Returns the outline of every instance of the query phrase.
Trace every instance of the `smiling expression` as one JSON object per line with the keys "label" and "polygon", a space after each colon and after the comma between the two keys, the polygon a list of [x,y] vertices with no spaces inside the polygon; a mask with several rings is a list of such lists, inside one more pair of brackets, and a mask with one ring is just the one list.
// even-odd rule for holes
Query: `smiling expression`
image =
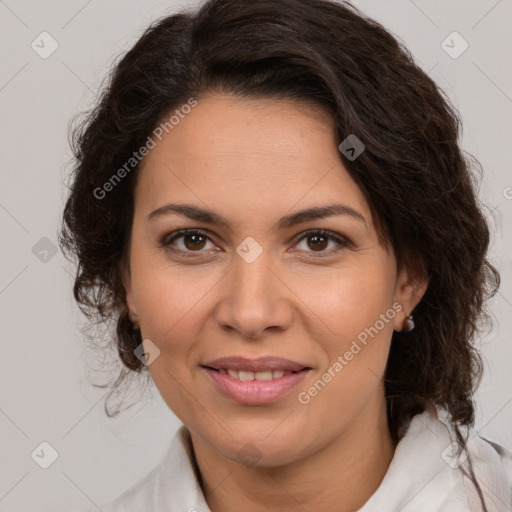
{"label": "smiling expression", "polygon": [[357,336],[397,303],[408,313],[418,302],[407,274],[398,272],[393,251],[381,245],[369,207],[361,191],[344,166],[330,117],[322,110],[285,100],[236,98],[220,94],[200,98],[198,105],[153,148],[142,163],[136,189],[128,269],[126,273],[127,304],[144,340],[157,346],[161,353],[148,367],[156,386],[168,406],[193,433],[223,456],[238,461],[240,449],[249,443],[257,447],[267,465],[290,462],[312,454],[360,424],[361,419],[379,415],[386,400],[382,381],[393,331],[402,329],[405,313],[401,311],[378,332],[308,404],[299,403],[297,396],[312,386],[348,350]]}

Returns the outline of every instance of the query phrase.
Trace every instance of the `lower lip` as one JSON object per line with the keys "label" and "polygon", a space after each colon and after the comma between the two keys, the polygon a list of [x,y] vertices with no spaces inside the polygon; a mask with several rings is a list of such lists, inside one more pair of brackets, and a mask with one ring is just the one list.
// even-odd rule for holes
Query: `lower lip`
{"label": "lower lip", "polygon": [[213,381],[225,395],[237,402],[244,405],[260,405],[270,403],[276,401],[286,395],[303,380],[310,370],[304,370],[275,379],[264,381],[257,380],[247,381],[243,381],[233,378],[226,374],[222,374],[212,369],[203,367],[210,376]]}

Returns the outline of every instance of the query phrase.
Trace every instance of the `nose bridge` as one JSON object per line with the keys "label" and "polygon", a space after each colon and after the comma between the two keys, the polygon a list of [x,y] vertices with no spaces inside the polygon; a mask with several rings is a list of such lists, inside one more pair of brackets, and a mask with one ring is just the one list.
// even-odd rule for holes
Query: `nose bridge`
{"label": "nose bridge", "polygon": [[[235,293],[238,292],[239,299],[244,300],[248,298],[258,299],[265,297],[270,298],[271,290],[272,286],[270,281],[275,278],[269,268],[270,264],[268,253],[262,253],[253,260],[247,260],[242,257],[238,257],[235,261],[234,265]],[[257,296],[262,294],[262,297]]]}
{"label": "nose bridge", "polygon": [[236,301],[236,304],[240,306],[245,310],[251,310],[256,314],[262,315],[272,306],[268,303],[275,299],[274,293],[273,293],[276,283],[272,283],[276,278],[270,270],[271,262],[270,252],[263,249],[261,245],[252,238],[248,237],[236,248],[237,256],[234,262],[234,267],[233,277],[235,281],[232,289],[233,297]]}
{"label": "nose bridge", "polygon": [[228,295],[224,295],[220,306],[217,312],[217,322],[225,328],[230,327],[236,330],[245,337],[253,338],[270,326],[284,328],[291,318],[289,306],[284,295],[286,289],[276,276],[270,252],[264,250],[262,246],[249,236],[237,247],[230,279],[231,279]]}

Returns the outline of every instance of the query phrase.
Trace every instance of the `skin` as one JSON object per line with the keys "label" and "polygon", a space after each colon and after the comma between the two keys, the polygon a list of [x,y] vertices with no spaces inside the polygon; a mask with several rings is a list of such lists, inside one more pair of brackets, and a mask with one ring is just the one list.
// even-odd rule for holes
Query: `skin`
{"label": "skin", "polygon": [[[380,244],[368,203],[342,163],[330,116],[318,108],[285,100],[237,98],[218,94],[200,98],[197,106],[168,133],[144,159],[135,193],[135,207],[128,263],[124,275],[130,317],[145,339],[157,346],[161,353],[148,367],[155,384],[168,406],[189,429],[205,498],[212,512],[249,511],[353,511],[362,506],[379,486],[396,449],[388,431],[383,380],[392,333],[403,328],[405,317],[418,304],[427,287],[426,276],[404,271],[398,273],[394,253]],[[231,355],[250,357],[279,356],[313,368],[296,390],[268,405],[241,405],[223,395],[200,365],[210,360]],[[396,302],[403,308],[307,405],[300,404],[297,394],[308,390],[366,328],[373,325]],[[364,217],[365,223],[346,215],[314,219],[283,230],[273,227],[281,217],[302,209],[334,203],[350,206]],[[148,220],[148,214],[169,203],[187,203],[215,211],[229,222],[229,228],[171,213]],[[255,262],[247,263],[235,250],[247,236],[254,238],[263,250]],[[205,230],[210,238],[194,239],[181,236],[162,248],[160,241],[179,229]],[[345,246],[327,238],[315,245],[314,235],[304,238],[304,231],[322,228],[350,242]],[[244,465],[239,454],[249,442],[256,447],[259,459],[251,466]]]}

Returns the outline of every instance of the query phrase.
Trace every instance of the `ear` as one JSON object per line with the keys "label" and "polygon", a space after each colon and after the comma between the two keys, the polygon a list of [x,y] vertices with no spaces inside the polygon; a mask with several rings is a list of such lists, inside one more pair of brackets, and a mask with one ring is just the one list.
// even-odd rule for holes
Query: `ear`
{"label": "ear", "polygon": [[129,259],[125,258],[122,263],[121,271],[122,281],[125,289],[126,305],[128,309],[130,321],[133,323],[134,329],[139,329],[139,322],[133,292],[131,274]]}
{"label": "ear", "polygon": [[401,305],[402,309],[395,317],[394,322],[394,330],[398,332],[402,331],[404,327],[406,316],[411,314],[414,309],[422,299],[428,287],[429,281],[428,274],[424,267],[423,263],[418,257],[411,266],[410,262],[399,273],[397,280],[395,291],[395,301]]}

